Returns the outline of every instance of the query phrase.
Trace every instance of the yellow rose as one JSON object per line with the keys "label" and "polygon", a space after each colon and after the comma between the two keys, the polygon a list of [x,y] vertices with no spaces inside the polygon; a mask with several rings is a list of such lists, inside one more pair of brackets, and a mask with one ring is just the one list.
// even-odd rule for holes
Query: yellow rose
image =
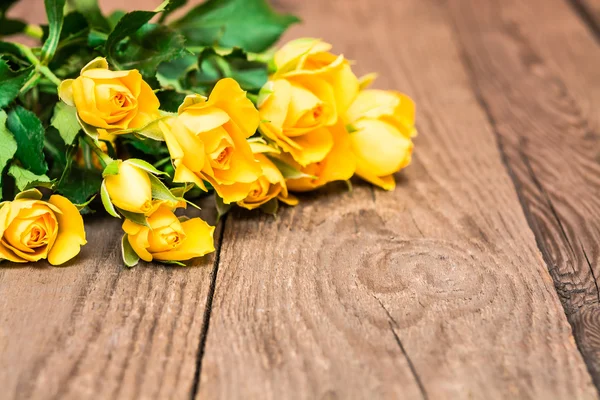
{"label": "yellow rose", "polygon": [[281,78],[290,80],[305,86],[309,89],[318,88],[316,81],[323,81],[328,84],[335,100],[335,107],[338,115],[342,115],[347,109],[357,96],[359,89],[359,82],[350,65],[343,55],[335,55],[329,52],[333,46],[319,39],[309,38],[302,38],[289,42],[276,52],[274,56],[274,61],[277,69],[274,75],[275,79]]}
{"label": "yellow rose", "polygon": [[235,80],[227,78],[219,81],[208,98],[196,95],[188,96],[178,111],[178,117],[159,122],[175,168],[174,183],[193,182],[206,191],[203,179],[209,182],[225,203],[229,204],[244,199],[251,189],[252,184],[261,176],[262,171],[252,152],[246,139],[256,132],[259,122],[259,113]]}
{"label": "yellow rose", "polygon": [[253,183],[250,191],[246,198],[236,203],[240,206],[250,210],[255,209],[275,198],[289,205],[298,205],[298,199],[288,193],[287,187],[285,179],[277,167],[263,154],[255,154],[256,159],[258,160],[261,166],[263,174],[260,178]]}
{"label": "yellow rose", "polygon": [[320,162],[310,164],[304,168],[294,163],[292,158],[284,155],[283,160],[308,175],[313,176],[297,179],[287,179],[288,190],[300,192],[310,191],[320,187],[330,182],[342,180],[348,180],[353,176],[356,166],[355,156],[351,150],[349,136],[343,124],[339,122],[329,129],[332,135],[334,143],[332,149],[326,157]]}
{"label": "yellow rose", "polygon": [[202,256],[214,251],[213,234],[215,228],[209,225],[200,218],[194,218],[181,222],[171,209],[162,205],[147,218],[148,226],[140,225],[126,219],[122,227],[127,236],[127,240],[137,255],[142,259],[149,262],[153,260],[168,261],[183,261]]}
{"label": "yellow rose", "polygon": [[331,46],[317,39],[301,39],[288,43],[275,54],[274,59],[277,70],[265,87],[259,105],[260,118],[262,122],[260,128],[262,134],[274,141],[286,152],[290,153],[296,162],[303,166],[323,160],[333,146],[333,139],[327,127],[333,126],[355,98],[359,89],[358,80],[343,56],[336,56],[328,52]]}
{"label": "yellow rose", "polygon": [[152,198],[152,185],[147,171],[127,161],[121,161],[118,166],[118,173],[114,175],[107,175],[103,181],[111,201],[117,207],[128,212],[147,214],[154,210]]}
{"label": "yellow rose", "polygon": [[0,259],[19,263],[32,262],[47,258],[52,265],[60,265],[70,260],[80,252],[80,247],[86,244],[86,237],[82,218],[77,208],[67,199],[58,195],[52,195],[48,202],[40,200],[42,194],[36,191],[31,191],[37,194],[36,198],[19,198],[13,201],[3,203],[0,209]]}
{"label": "yellow rose", "polygon": [[109,71],[107,61],[102,58],[97,58],[86,65],[81,71],[80,76],[75,79],[64,80],[59,87],[59,95],[62,101],[71,106],[75,106],[80,120],[93,127],[97,128],[101,139],[110,139],[114,133],[131,129],[141,128],[160,117],[158,112],[159,102],[156,96],[148,84],[143,80],[141,75],[137,70],[119,71]]}
{"label": "yellow rose", "polygon": [[354,132],[350,133],[350,141],[357,160],[356,174],[362,178],[386,190],[393,190],[395,186],[394,173],[409,165],[413,149],[413,143],[411,139],[416,134],[415,125],[415,106],[413,101],[406,95],[391,91],[375,90],[366,90],[361,92],[347,112],[346,121]]}

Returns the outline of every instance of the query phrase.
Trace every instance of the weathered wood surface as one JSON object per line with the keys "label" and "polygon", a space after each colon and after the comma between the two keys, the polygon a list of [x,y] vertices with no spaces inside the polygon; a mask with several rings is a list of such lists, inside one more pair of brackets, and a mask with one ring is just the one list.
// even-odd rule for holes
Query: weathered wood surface
{"label": "weathered wood surface", "polygon": [[314,196],[295,209],[285,211],[278,220],[234,214],[226,223],[200,384],[199,398],[282,398],[294,393],[297,398],[420,398],[541,398],[596,397],[596,393],[574,343],[554,288],[500,156],[493,128],[471,85],[472,78],[461,57],[462,51],[443,4],[418,0],[400,2],[345,0],[322,2],[296,2],[291,0],[279,3],[304,17],[306,25],[291,32],[291,36],[308,35],[326,38],[349,57],[358,60],[361,71],[379,70],[382,78],[378,86],[400,88],[413,96],[419,106],[419,136],[415,163],[402,176],[402,182],[394,193],[386,193],[363,186],[336,196]]}
{"label": "weathered wood surface", "polygon": [[521,198],[522,203],[567,314],[574,328],[577,340],[596,383],[600,385],[600,293],[598,288],[600,249],[600,115],[600,48],[596,39],[567,2],[560,0],[507,1],[451,0],[446,3],[450,18],[456,30],[466,65],[483,107],[487,110],[494,130],[499,137],[500,147]]}
{"label": "weathered wood surface", "polygon": [[[380,71],[379,87],[399,88],[414,97],[419,107],[417,152],[413,166],[400,175],[397,191],[389,194],[358,183],[351,194],[337,186],[304,198],[300,207],[283,209],[278,219],[236,211],[226,222],[217,255],[200,260],[189,270],[148,265],[126,270],[119,263],[119,222],[96,221],[87,225],[90,242],[75,265],[65,268],[0,268],[0,398],[510,398],[597,398],[559,300],[567,311],[590,369],[595,372],[598,308],[593,276],[598,276],[597,187],[599,52],[590,31],[571,6],[558,0],[531,2],[531,9],[516,1],[495,1],[277,0],[276,7],[300,14],[306,25],[293,29],[288,38],[304,35],[323,37],[358,63],[359,72]],[[37,3],[16,10],[39,22],[43,10]],[[158,1],[131,0],[126,8],[153,8]],[[546,262],[560,291],[557,296]]]}
{"label": "weathered wood surface", "polygon": [[[189,270],[155,265],[142,265],[130,270],[123,267],[120,254],[120,227],[118,221],[106,219],[87,221],[86,229],[89,243],[75,262],[60,268],[53,268],[44,262],[33,266],[0,268],[0,399],[49,399],[186,398],[192,390],[196,368],[199,343],[202,334],[205,306],[213,268],[214,256],[196,261]],[[205,217],[213,213],[207,208]]]}

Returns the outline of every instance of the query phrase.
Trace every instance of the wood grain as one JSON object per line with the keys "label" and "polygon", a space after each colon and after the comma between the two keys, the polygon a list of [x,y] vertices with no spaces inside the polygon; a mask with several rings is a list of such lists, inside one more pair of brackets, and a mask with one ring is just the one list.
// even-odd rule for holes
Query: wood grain
{"label": "wood grain", "polygon": [[[563,2],[551,1],[530,9],[513,0],[493,8],[477,1],[367,0],[296,1],[277,0],[277,7],[300,14],[307,23],[287,36],[322,36],[359,63],[360,72],[380,71],[379,87],[400,88],[413,96],[420,107],[416,162],[399,177],[398,191],[388,194],[359,183],[351,194],[337,186],[306,197],[300,207],[284,210],[278,219],[237,211],[226,221],[222,251],[187,270],[150,265],[124,270],[119,259],[118,221],[97,220],[87,225],[90,242],[75,264],[65,268],[34,267],[0,268],[0,385],[3,398],[187,398],[191,395],[200,398],[595,398],[597,394],[575,345],[544,261],[548,264],[591,371],[600,356],[599,314],[591,275],[599,276],[596,215],[598,133],[598,51],[587,28]],[[27,0],[12,11],[33,21],[43,10]],[[153,8],[157,2],[132,0],[118,8]],[[504,155],[526,213],[502,162]],[[112,9],[116,1],[102,1],[103,10]],[[208,336],[204,343],[205,317],[210,317]],[[218,261],[218,274],[214,283],[212,263]],[[205,315],[207,299],[213,311]],[[534,230],[543,260],[529,226]]]}
{"label": "wood grain", "polygon": [[[52,268],[43,262],[27,267],[0,267],[0,386],[2,399],[71,399],[134,398],[144,399],[187,398],[193,389],[207,296],[212,278],[214,255],[196,261],[191,268],[176,268],[145,264],[130,270],[123,267],[120,254],[120,222],[106,218],[85,221],[89,243],[75,261],[63,268]],[[11,12],[12,16],[38,23],[45,22],[44,10],[39,1],[21,1]],[[156,2],[132,0],[125,4],[115,1],[100,2],[106,11],[116,8],[137,9],[152,8]],[[212,202],[207,199],[202,216],[215,220]]]}
{"label": "wood grain", "polygon": [[501,158],[491,124],[477,98],[442,3],[407,0],[401,2],[354,0],[310,1],[300,2],[288,0],[277,3],[302,16],[306,24],[292,31],[289,37],[308,35],[322,37],[334,43],[335,49],[358,61],[360,72],[375,70],[381,73],[380,87],[400,88],[414,97],[419,107],[419,131],[415,163],[400,176],[397,191],[388,194],[360,184],[352,193],[323,193],[304,197],[301,206],[283,211],[278,219],[236,212],[227,220],[197,398],[471,398],[595,398],[597,394],[577,348],[547,270]]}
{"label": "wood grain", "polygon": [[[205,304],[210,283],[214,257],[206,257],[197,261],[190,268],[175,268],[145,263],[133,269],[123,267],[120,252],[120,222],[105,217],[85,222],[89,243],[75,261],[64,267],[54,268],[43,262],[27,267],[11,267],[4,263],[0,269],[0,383],[2,399],[17,399],[186,398],[192,390],[197,361],[197,353],[202,332]],[[205,216],[215,211],[206,209]]]}
{"label": "wood grain", "polygon": [[596,383],[600,386],[600,293],[598,289],[600,250],[600,130],[600,76],[597,69],[600,64],[600,49],[593,34],[568,4],[562,0],[508,1],[451,0],[445,3],[457,34],[465,64],[476,85],[483,107],[487,109],[508,168],[517,188],[526,213],[569,319],[573,325],[577,340]]}

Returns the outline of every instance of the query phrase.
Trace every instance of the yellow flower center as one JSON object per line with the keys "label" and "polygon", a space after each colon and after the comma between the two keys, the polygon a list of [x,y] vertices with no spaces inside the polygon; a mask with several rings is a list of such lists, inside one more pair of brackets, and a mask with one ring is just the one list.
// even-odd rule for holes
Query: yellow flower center
{"label": "yellow flower center", "polygon": [[219,154],[216,160],[218,164],[219,163],[224,163],[229,157],[231,153],[231,147],[227,147],[222,151]]}
{"label": "yellow flower center", "polygon": [[176,248],[181,243],[182,239],[180,234],[176,232],[172,232],[165,235],[164,234],[164,239],[166,243],[167,243],[172,246],[170,247]]}
{"label": "yellow flower center", "polygon": [[25,242],[28,247],[32,248],[36,248],[47,244],[48,242],[47,233],[44,226],[43,226],[38,222],[36,222],[25,235]]}
{"label": "yellow flower center", "polygon": [[313,118],[316,120],[318,120],[321,116],[323,113],[323,107],[320,103],[313,111]]}
{"label": "yellow flower center", "polygon": [[12,220],[5,230],[1,240],[2,245],[9,249],[17,255],[31,261],[35,261],[46,257],[49,243],[57,233],[57,225],[53,212],[45,207],[33,207],[20,211],[18,216]]}
{"label": "yellow flower center", "polygon": [[234,150],[233,146],[229,145],[222,147],[212,154],[212,160],[211,165],[216,168],[221,169],[229,169],[230,165],[231,157]]}
{"label": "yellow flower center", "polygon": [[142,204],[141,209],[142,213],[146,214],[146,213],[150,212],[153,208],[153,204],[151,200],[147,200]]}
{"label": "yellow flower center", "polygon": [[104,110],[108,113],[104,117],[107,123],[116,123],[129,116],[131,112],[137,108],[137,101],[133,95],[129,92],[126,92],[110,88],[109,93],[109,97],[105,99],[109,102],[103,106],[101,100],[97,99],[99,110]]}
{"label": "yellow flower center", "polygon": [[148,252],[154,253],[168,251],[179,247],[186,238],[186,236],[178,221],[166,226],[153,230],[149,236],[149,243]]}

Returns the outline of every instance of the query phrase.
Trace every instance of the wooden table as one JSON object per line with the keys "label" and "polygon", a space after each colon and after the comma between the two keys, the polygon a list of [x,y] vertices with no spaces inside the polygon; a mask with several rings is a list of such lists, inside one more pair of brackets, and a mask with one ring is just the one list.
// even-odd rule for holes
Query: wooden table
{"label": "wooden table", "polygon": [[[422,399],[495,398],[582,399],[597,398],[600,381],[600,265],[600,0],[278,0],[275,7],[301,15],[306,23],[291,30],[286,39],[308,35],[324,38],[353,60],[359,73],[379,71],[378,88],[395,88],[411,95],[418,105],[418,132],[414,164],[397,176],[398,188],[391,194],[357,182],[350,193],[340,184],[302,198],[301,206],[283,209],[277,219],[257,213],[235,212],[217,227],[217,252],[186,269],[144,264],[129,271],[120,262],[119,222],[105,218],[87,221],[89,244],[76,261],[65,268],[42,266],[0,268],[0,398],[7,399],[134,399],[342,399],[359,398]],[[17,10],[23,15],[42,14],[39,0]],[[147,1],[129,1],[127,7],[151,8]],[[213,215],[209,205],[202,215]]]}

